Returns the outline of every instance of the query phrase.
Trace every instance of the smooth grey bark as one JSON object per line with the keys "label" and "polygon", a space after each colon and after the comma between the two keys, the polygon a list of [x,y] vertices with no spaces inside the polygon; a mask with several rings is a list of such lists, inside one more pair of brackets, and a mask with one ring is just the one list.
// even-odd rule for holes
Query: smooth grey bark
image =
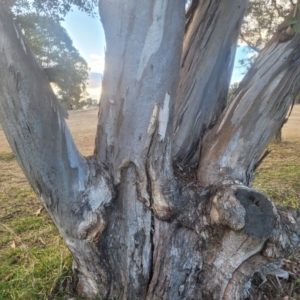
{"label": "smooth grey bark", "polygon": [[[88,174],[88,168],[83,158],[78,152],[64,120],[67,115],[57,100],[44,73],[37,63],[28,46],[13,21],[11,16],[1,8],[0,14],[0,30],[1,34],[0,47],[1,51],[0,62],[1,73],[0,78],[1,82],[0,89],[1,96],[0,111],[1,122],[10,144],[19,161],[22,168],[34,189],[41,197],[49,211],[58,205],[60,199],[65,199],[65,206],[71,205],[79,190],[84,188],[84,182]],[[67,214],[61,215],[62,210],[58,209],[59,215],[53,218],[60,228],[62,220],[70,221],[70,227],[65,229],[72,231],[72,220]]]}
{"label": "smooth grey bark", "polygon": [[104,91],[101,96],[96,151],[100,160],[109,164],[116,178],[122,167],[133,161],[137,166],[145,164],[152,139],[156,143],[160,142],[163,156],[164,144],[168,144],[171,132],[169,119],[172,115],[174,99],[175,98],[182,41],[184,32],[184,1],[177,0],[172,3],[166,0],[156,1],[127,1],[115,0],[111,1],[100,1],[100,14],[106,36],[106,47],[105,70],[103,81]]}
{"label": "smooth grey bark", "polygon": [[[107,46],[103,82],[104,91],[101,96],[99,114],[99,120],[97,134],[96,155],[101,162],[108,164],[116,183],[120,182],[120,172],[132,162],[136,166],[139,178],[139,189],[144,202],[149,206],[151,201],[152,208],[162,217],[171,213],[170,208],[178,199],[172,195],[178,190],[173,179],[173,174],[171,157],[173,104],[175,100],[182,41],[184,32],[184,1],[178,0],[174,1],[162,0],[152,2],[138,1],[115,0],[113,1],[101,1],[99,6],[101,18],[106,35],[106,42]],[[151,183],[152,193],[151,197],[146,189]],[[163,191],[162,185],[168,186],[167,191]]]}
{"label": "smooth grey bark", "polygon": [[[227,172],[232,181],[220,179],[214,168],[197,179],[197,170],[172,160],[174,107],[184,32],[184,1],[178,0],[135,1],[115,0],[101,1],[99,5],[107,39],[106,66],[103,83],[103,93],[101,98],[95,156],[84,158],[78,153],[63,118],[64,114],[51,90],[45,74],[38,65],[9,14],[0,6],[0,121],[11,145],[29,181],[42,200],[66,242],[73,256],[74,288],[80,296],[109,299],[196,299],[240,299],[247,296],[247,288],[255,271],[264,275],[280,267],[282,258],[293,252],[300,244],[300,221],[298,212],[292,209],[276,208],[268,198],[259,192],[235,182],[235,173]],[[278,50],[274,66],[267,63],[274,60],[261,58],[263,68],[257,70],[256,76],[274,73],[265,70],[281,70],[279,63],[287,70],[282,78],[283,88],[287,92],[287,81],[295,72],[294,61],[289,58],[283,59]],[[230,34],[220,36],[218,31],[211,30],[211,39],[227,45],[225,41]],[[205,138],[204,159],[215,141],[209,134]],[[240,124],[246,129],[252,126],[252,118],[245,118]],[[208,14],[212,29],[218,23],[218,18]],[[221,163],[223,155],[215,155],[211,163]],[[244,111],[240,112],[237,104],[234,115],[239,121]],[[231,145],[237,138],[224,135],[224,139]],[[273,83],[267,91],[283,91]],[[199,21],[195,16],[190,21],[190,29]],[[236,34],[236,28],[229,23],[232,37]],[[240,15],[230,20],[237,25],[240,21]],[[247,167],[242,160],[237,163],[240,169]],[[214,56],[223,55],[221,46]],[[284,48],[299,42],[296,38]],[[230,124],[223,118],[230,133]],[[217,113],[212,102],[211,112]],[[282,108],[290,98],[285,97]],[[211,185],[204,189],[203,183]],[[208,24],[203,15],[203,24]],[[194,79],[187,71],[187,77]]]}

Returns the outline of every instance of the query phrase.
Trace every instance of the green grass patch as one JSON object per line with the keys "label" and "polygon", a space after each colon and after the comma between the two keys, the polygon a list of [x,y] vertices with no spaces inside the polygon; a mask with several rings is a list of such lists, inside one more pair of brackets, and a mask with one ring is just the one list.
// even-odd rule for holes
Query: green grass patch
{"label": "green grass patch", "polygon": [[25,247],[21,247],[18,249],[12,249],[6,252],[6,255],[4,256],[5,262],[1,267],[0,272],[0,299],[6,300],[13,299],[23,299],[27,300],[36,299],[49,299],[50,296],[55,287],[57,282],[68,275],[70,268],[71,261],[68,252],[52,247],[41,248],[37,247],[29,248]]}
{"label": "green grass patch", "polygon": [[39,217],[36,217],[32,216],[34,217],[29,217],[14,221],[13,223],[13,227],[16,233],[20,233],[25,232],[29,230],[39,230],[44,224],[45,223],[43,219]]}
{"label": "green grass patch", "polygon": [[60,236],[56,228],[45,210],[39,213],[42,204],[28,184],[22,172],[18,166],[12,155],[4,155],[0,152],[0,269],[0,300],[11,300],[20,299],[24,300],[47,299],[65,299],[66,293],[63,298],[58,295],[59,290],[62,288],[71,271],[71,256],[64,242]]}
{"label": "green grass patch", "polygon": [[15,158],[14,154],[11,152],[0,152],[0,161],[9,162],[14,160]]}
{"label": "green grass patch", "polygon": [[71,264],[71,256],[63,241],[60,237],[56,229],[49,221],[42,216],[40,217],[25,217],[18,221],[11,222],[11,227],[0,223],[2,233],[0,251],[1,266],[0,271],[0,300],[13,299],[48,299],[55,288],[58,281],[66,278],[70,272]]}

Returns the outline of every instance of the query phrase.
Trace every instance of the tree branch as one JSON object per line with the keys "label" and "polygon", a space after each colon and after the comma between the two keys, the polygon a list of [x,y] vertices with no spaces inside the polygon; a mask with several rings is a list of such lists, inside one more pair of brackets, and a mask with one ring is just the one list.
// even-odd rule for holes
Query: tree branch
{"label": "tree branch", "polygon": [[[158,0],[154,2],[146,0],[137,0],[128,2],[127,0],[110,1],[102,0],[100,4],[100,13],[106,35],[106,66],[103,78],[103,90],[100,102],[99,121],[96,144],[96,154],[99,160],[107,165],[116,182],[119,182],[122,169],[132,162],[136,167],[139,177],[139,186],[141,197],[146,204],[150,206],[150,199],[153,199],[153,207],[160,214],[169,213],[170,207],[169,199],[170,194],[160,197],[162,185],[173,190],[173,174],[171,162],[172,122],[173,108],[177,84],[185,22],[185,13],[184,0]],[[155,192],[150,196],[147,190],[147,184],[151,184]]]}
{"label": "tree branch", "polygon": [[202,1],[197,7],[192,20],[184,37],[183,49],[175,109],[174,128],[175,133],[173,154],[175,158],[185,163],[198,162],[203,136],[208,129],[214,125],[226,104],[230,77],[232,71],[238,35],[240,27],[247,5],[247,1],[243,0],[228,1],[230,0],[221,1]]}
{"label": "tree branch", "polygon": [[[169,133],[167,126],[172,115],[172,109],[177,81],[185,18],[184,1],[177,0],[172,4],[167,0],[157,0],[154,5],[148,1],[133,1],[129,3],[125,0],[108,2],[103,0],[100,4],[100,13],[106,35],[107,48],[106,53],[106,66],[103,78],[103,91],[100,102],[99,121],[97,136],[96,153],[100,160],[109,164],[114,173],[126,163],[137,160],[143,161],[147,154],[150,144],[158,137],[150,137],[151,127],[159,126],[158,134],[161,140],[167,140]],[[169,56],[165,54],[169,49],[173,49]],[[134,14],[134,22],[131,21]]]}
{"label": "tree branch", "polygon": [[290,107],[300,88],[300,36],[296,35],[292,40],[285,43],[279,43],[277,33],[261,52],[250,70],[241,83],[234,99],[224,112],[215,126],[206,136],[198,173],[198,178],[204,186],[227,180],[237,180],[245,184],[251,184],[253,170],[264,150],[284,121]]}
{"label": "tree branch", "polygon": [[261,50],[252,43],[247,40],[242,33],[240,33],[239,38],[246,43],[248,47],[252,49],[253,51],[258,52]]}
{"label": "tree branch", "polygon": [[[111,200],[112,194],[107,173],[103,169],[95,175],[93,170],[79,152],[76,147],[64,119],[68,115],[54,95],[46,75],[35,59],[22,34],[14,23],[11,15],[0,3],[0,83],[0,116],[1,124],[15,155],[29,182],[42,201],[63,236],[79,237],[88,235],[89,225],[96,222],[103,224],[100,209]],[[85,199],[85,207],[80,213],[87,215],[79,218],[75,208],[83,203],[81,198]],[[99,192],[98,198],[91,196],[95,189]],[[93,189],[87,188],[93,180]]]}

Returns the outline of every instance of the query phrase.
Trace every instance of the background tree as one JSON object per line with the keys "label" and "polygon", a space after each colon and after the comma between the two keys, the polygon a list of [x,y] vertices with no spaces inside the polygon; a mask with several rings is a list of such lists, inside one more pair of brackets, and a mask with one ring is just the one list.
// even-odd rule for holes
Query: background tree
{"label": "background tree", "polygon": [[238,82],[234,82],[234,83],[230,85],[228,93],[228,101],[229,103],[234,99],[237,89],[238,91],[239,84]]}
{"label": "background tree", "polygon": [[248,57],[240,60],[241,65],[249,69],[254,60],[258,54],[265,46],[275,32],[279,33],[285,30],[289,26],[292,21],[297,1],[270,0],[258,1],[250,0],[248,8],[241,29],[239,38],[241,44],[247,45],[243,50],[248,53]]}
{"label": "background tree", "polygon": [[41,16],[46,16],[51,17],[56,20],[62,20],[67,13],[72,10],[72,6],[76,6],[80,10],[89,14],[90,15],[95,16],[95,7],[97,7],[98,1],[96,0],[89,0],[85,1],[79,0],[49,0],[51,1],[45,0],[34,0],[30,1],[26,0],[2,0],[3,5],[12,10],[14,14],[19,15],[21,14],[36,13]]}
{"label": "background tree", "polygon": [[278,30],[278,27],[285,19],[291,12],[296,4],[295,0],[293,1],[271,0],[255,1],[254,0],[249,2],[247,13],[244,20],[241,28],[240,39],[250,48],[257,52],[263,49],[265,45],[270,39],[274,33]]}
{"label": "background tree", "polygon": [[88,77],[88,65],[73,45],[72,41],[65,29],[61,26],[59,22],[47,16],[40,16],[35,13],[30,13],[23,15],[17,15],[16,21],[22,29],[36,56],[41,66],[43,67],[51,82],[54,82],[55,90],[59,100],[69,108],[77,108],[81,106],[80,102],[86,95],[86,84]]}
{"label": "background tree", "polygon": [[100,0],[99,8],[107,40],[106,61],[100,105],[94,156],[88,157],[80,156],[64,120],[64,112],[59,106],[46,77],[7,11],[0,3],[0,120],[9,142],[31,185],[41,199],[73,255],[73,272],[75,289],[80,296],[131,299],[239,299],[247,297],[253,276],[257,271],[263,276],[281,267],[282,259],[298,248],[300,241],[299,213],[293,209],[276,207],[265,195],[251,188],[253,173],[266,146],[284,121],[289,108],[300,88],[300,34],[282,43],[277,33],[265,47],[244,79],[230,105],[226,107],[229,83],[239,31],[247,5],[246,0],[193,1],[191,10],[185,16],[185,2],[180,0]]}

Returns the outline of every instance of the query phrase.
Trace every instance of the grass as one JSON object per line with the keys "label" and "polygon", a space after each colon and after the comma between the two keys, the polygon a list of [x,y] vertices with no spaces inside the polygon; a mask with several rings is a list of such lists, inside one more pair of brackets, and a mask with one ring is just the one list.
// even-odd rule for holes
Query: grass
{"label": "grass", "polygon": [[[45,210],[40,211],[41,207],[40,201],[32,191],[16,161],[3,133],[0,128],[0,273],[0,300],[7,300],[20,299],[24,300],[45,299],[65,299],[64,287],[71,270],[71,256],[66,246]],[[268,149],[272,152],[264,161],[257,172],[254,187],[263,191],[276,201],[277,205],[287,205],[299,208],[300,204],[300,106],[297,105],[290,120],[286,125],[283,132],[283,142],[279,144],[271,144]],[[78,146],[84,155],[92,155],[97,119],[97,111],[70,112],[69,126]]]}
{"label": "grass", "polygon": [[13,161],[15,157],[13,153],[11,152],[12,153],[8,152],[1,152],[0,155],[0,161],[8,162]]}
{"label": "grass", "polygon": [[268,147],[271,152],[261,165],[256,174],[256,178],[254,182],[254,186],[255,188],[264,192],[278,205],[292,206],[293,207],[300,208],[300,155],[299,151],[300,147],[300,140],[298,141],[284,141],[281,143],[273,143]]}
{"label": "grass", "polygon": [[[20,175],[20,171],[15,161],[7,160],[0,162],[0,171],[3,164],[9,164],[13,168],[10,173],[5,175],[6,181],[0,181],[0,293],[0,300],[27,299],[49,299],[51,294],[59,281],[63,280],[69,273],[71,262],[70,254],[53,223],[45,211],[40,212],[40,204],[39,200],[27,184],[24,177],[17,185],[15,175],[18,179]],[[14,184],[6,184],[4,183],[14,182]],[[3,179],[2,171],[0,177]]]}
{"label": "grass", "polygon": [[[27,300],[66,299],[64,288],[70,275],[71,267],[71,255],[53,223],[45,210],[41,210],[41,203],[28,184],[14,156],[0,126],[0,300],[13,300],[18,299]],[[69,126],[78,146],[84,155],[92,154],[97,122],[97,111],[70,112]]]}

